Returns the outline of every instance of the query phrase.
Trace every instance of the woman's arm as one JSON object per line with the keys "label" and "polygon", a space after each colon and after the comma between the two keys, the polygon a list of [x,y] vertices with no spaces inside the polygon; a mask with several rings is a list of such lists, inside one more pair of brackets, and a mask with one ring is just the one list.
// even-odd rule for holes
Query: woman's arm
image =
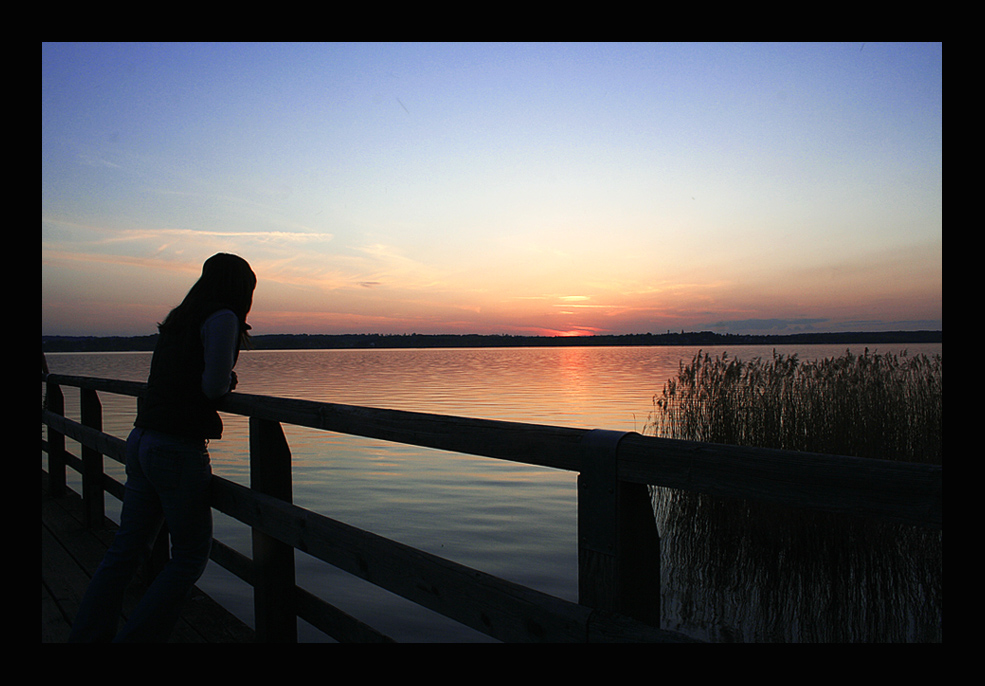
{"label": "woman's arm", "polygon": [[209,399],[216,399],[232,390],[234,376],[232,370],[235,361],[240,329],[238,318],[231,310],[225,309],[218,311],[205,320],[202,326],[201,332],[204,351],[205,365],[202,378],[202,391]]}

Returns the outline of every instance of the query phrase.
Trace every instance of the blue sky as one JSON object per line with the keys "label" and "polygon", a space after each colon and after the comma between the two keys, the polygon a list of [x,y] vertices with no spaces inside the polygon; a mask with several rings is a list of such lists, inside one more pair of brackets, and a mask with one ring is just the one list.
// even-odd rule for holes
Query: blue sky
{"label": "blue sky", "polygon": [[942,328],[942,48],[939,44],[42,44],[42,334],[145,335],[184,296],[209,254],[232,251],[250,260],[260,280],[251,319],[256,333],[368,332],[570,334],[692,330],[771,332]]}

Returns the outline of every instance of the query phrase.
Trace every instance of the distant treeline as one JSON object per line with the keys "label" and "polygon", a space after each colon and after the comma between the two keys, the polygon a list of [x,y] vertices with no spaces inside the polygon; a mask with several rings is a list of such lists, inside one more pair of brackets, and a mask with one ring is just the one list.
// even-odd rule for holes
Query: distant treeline
{"label": "distant treeline", "polygon": [[[579,337],[555,337],[514,335],[444,334],[272,334],[252,336],[252,347],[259,350],[290,349],[449,348],[586,346],[707,346],[820,344],[883,344],[942,343],[942,331],[846,332],[769,335],[720,334],[708,331],[682,333],[603,335]],[[42,336],[42,352],[85,352],[152,351],[157,339],[155,334],[150,336],[122,337]]]}

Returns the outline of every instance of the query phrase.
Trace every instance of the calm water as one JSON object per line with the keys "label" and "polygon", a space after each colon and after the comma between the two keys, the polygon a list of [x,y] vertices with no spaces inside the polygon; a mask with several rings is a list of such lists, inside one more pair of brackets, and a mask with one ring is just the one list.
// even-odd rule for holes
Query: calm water
{"label": "calm water", "polygon": [[[576,494],[574,474],[300,428],[284,426],[294,460],[295,502],[325,515],[565,599],[577,600]],[[685,347],[274,351],[246,351],[237,367],[241,391],[338,403],[578,427],[642,431],[652,406],[652,397],[698,349]],[[400,641],[482,641],[486,638],[298,553],[298,584]],[[49,369],[58,373],[146,381],[150,353],[49,354]],[[701,580],[688,578],[689,589],[676,588],[672,569],[664,580],[665,625],[704,638],[722,639],[724,630],[705,631],[704,626],[719,621],[694,612],[694,588]],[[246,418],[226,415],[224,439],[210,444],[214,473],[233,481],[248,484]],[[210,565],[200,586],[247,622],[252,623],[251,589],[216,565]],[[136,401],[102,394],[105,430],[122,437],[130,430]],[[249,555],[249,529],[217,514],[216,537]],[[809,359],[841,355],[846,345],[776,347],[777,352]],[[728,355],[745,359],[772,354],[773,347],[729,347]],[[940,353],[941,344],[875,348],[879,352]],[[304,641],[327,640],[301,621],[300,634]],[[66,393],[67,413],[77,413],[77,393]],[[119,504],[108,497],[107,510],[115,519]],[[764,637],[756,633],[738,636],[739,640]],[[730,625],[724,633],[744,631]],[[725,349],[704,349],[715,356]]]}

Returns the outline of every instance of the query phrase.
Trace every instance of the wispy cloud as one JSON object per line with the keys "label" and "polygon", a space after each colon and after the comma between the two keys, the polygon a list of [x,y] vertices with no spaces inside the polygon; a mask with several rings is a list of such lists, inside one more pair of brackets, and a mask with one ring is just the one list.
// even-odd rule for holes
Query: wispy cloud
{"label": "wispy cloud", "polygon": [[92,224],[86,224],[60,217],[42,216],[42,225],[49,225],[71,229],[75,232],[73,236],[79,245],[87,245],[97,246],[124,243],[148,242],[155,243],[174,243],[181,242],[191,244],[225,241],[237,241],[261,244],[300,244],[327,243],[333,239],[333,234],[296,231],[269,230],[237,231],[217,231],[170,228],[143,227],[123,228]]}

